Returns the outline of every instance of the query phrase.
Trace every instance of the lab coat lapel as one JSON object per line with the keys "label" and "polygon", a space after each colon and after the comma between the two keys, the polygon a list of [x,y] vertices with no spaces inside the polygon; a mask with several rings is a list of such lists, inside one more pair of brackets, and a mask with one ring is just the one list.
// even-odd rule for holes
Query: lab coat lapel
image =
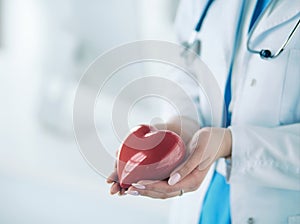
{"label": "lab coat lapel", "polygon": [[254,30],[252,35],[254,39],[258,37],[262,34],[279,25],[291,19],[296,16],[300,16],[300,4],[299,0],[273,0],[268,7],[263,15],[264,16],[261,16],[257,22],[258,23]]}

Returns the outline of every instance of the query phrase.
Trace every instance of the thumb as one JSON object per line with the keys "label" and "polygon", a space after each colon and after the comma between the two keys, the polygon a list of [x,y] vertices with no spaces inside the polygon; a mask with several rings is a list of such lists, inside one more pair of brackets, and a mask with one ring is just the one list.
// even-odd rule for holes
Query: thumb
{"label": "thumb", "polygon": [[174,185],[189,174],[190,173],[197,167],[198,167],[201,161],[204,149],[205,149],[206,145],[204,141],[200,142],[200,132],[194,135],[192,139],[188,145],[188,149],[192,151],[190,155],[185,162],[178,167],[172,172],[168,181],[169,186],[170,185]]}
{"label": "thumb", "polygon": [[199,170],[205,170],[210,167],[210,166],[218,157],[220,149],[224,147],[223,140],[226,132],[225,129],[219,128],[206,127],[199,130],[195,133],[188,146],[188,149],[192,149],[192,153],[184,163],[174,171],[172,172],[168,181],[168,185],[174,185],[189,174],[196,168],[199,168]]}
{"label": "thumb", "polygon": [[194,170],[196,167],[202,170],[207,169],[215,160],[224,155],[228,155],[231,150],[231,134],[228,129],[220,128],[203,128],[198,131],[193,137],[189,144],[189,148],[194,150],[188,158],[182,165],[172,172],[168,181],[168,185],[174,185]]}
{"label": "thumb", "polygon": [[[199,167],[199,162],[201,161],[202,153],[196,152],[199,150],[195,150],[195,151],[188,159],[175,170],[172,172],[168,181],[169,186],[170,185],[174,185],[184,178],[189,174],[193,172],[193,170],[194,170]],[[207,161],[202,161],[205,162]]]}

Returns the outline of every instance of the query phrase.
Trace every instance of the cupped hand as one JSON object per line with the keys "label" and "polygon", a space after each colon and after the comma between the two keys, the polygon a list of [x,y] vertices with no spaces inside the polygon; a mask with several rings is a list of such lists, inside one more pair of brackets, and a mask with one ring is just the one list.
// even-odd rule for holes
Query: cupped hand
{"label": "cupped hand", "polygon": [[[133,195],[138,195],[147,196],[147,197],[164,199],[180,195],[184,192],[189,192],[194,191],[199,188],[205,177],[211,165],[216,159],[223,157],[229,157],[231,154],[231,133],[229,129],[221,128],[204,128],[197,131],[188,145],[188,149],[190,154],[186,161],[171,173],[170,178],[166,181],[159,181],[143,180],[133,184],[125,193]],[[112,187],[112,191],[115,192],[121,189],[114,185]]]}

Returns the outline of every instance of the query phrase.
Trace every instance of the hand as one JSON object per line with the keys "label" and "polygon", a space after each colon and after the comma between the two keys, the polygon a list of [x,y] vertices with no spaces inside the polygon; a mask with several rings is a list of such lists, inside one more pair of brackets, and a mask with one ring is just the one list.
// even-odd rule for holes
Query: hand
{"label": "hand", "polygon": [[[114,171],[112,173],[106,180],[107,183],[112,184],[111,188],[110,189],[110,193],[113,195],[117,193],[121,196],[122,195],[124,195],[126,190],[124,189],[120,186],[118,177],[117,172],[117,162],[115,162]],[[118,154],[118,150],[116,153],[116,158]]]}
{"label": "hand", "polygon": [[[179,117],[172,117],[168,123],[164,124],[155,124],[155,127],[159,129],[166,129],[174,132],[181,136],[185,143],[186,144],[193,135],[198,129],[199,128],[199,124],[195,121],[187,117],[181,116]],[[120,195],[124,195],[126,190],[121,187],[119,183],[117,172],[117,163],[115,163],[115,167],[113,172],[112,173],[107,179],[107,183],[112,184],[110,191],[111,194],[113,195],[117,193]],[[116,156],[116,158],[118,153],[117,151]],[[149,183],[149,181],[146,182]]]}
{"label": "hand", "polygon": [[229,129],[219,128],[204,128],[197,131],[188,145],[188,150],[190,150],[190,155],[186,161],[172,173],[167,181],[154,181],[144,180],[134,184],[130,187],[126,193],[133,195],[141,195],[153,198],[159,198],[164,199],[180,195],[182,190],[185,192],[195,191],[202,183],[212,163],[219,158],[224,157],[229,157],[231,154],[231,133]]}

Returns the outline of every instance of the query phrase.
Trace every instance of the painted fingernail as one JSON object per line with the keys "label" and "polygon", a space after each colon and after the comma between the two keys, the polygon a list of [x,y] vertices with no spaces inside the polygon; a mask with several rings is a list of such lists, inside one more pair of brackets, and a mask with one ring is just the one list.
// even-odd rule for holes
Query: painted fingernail
{"label": "painted fingernail", "polygon": [[181,176],[179,173],[176,173],[174,174],[169,178],[168,183],[170,185],[174,185],[180,180]]}
{"label": "painted fingernail", "polygon": [[141,185],[145,186],[159,182],[161,181],[158,180],[142,180],[137,183],[140,185]]}
{"label": "painted fingernail", "polygon": [[146,188],[144,185],[137,183],[132,183],[131,185],[136,188],[138,189],[142,189],[142,190]]}
{"label": "painted fingernail", "polygon": [[127,190],[129,191],[125,191],[125,194],[128,194],[134,196],[138,196],[139,194],[139,192],[137,191]]}

